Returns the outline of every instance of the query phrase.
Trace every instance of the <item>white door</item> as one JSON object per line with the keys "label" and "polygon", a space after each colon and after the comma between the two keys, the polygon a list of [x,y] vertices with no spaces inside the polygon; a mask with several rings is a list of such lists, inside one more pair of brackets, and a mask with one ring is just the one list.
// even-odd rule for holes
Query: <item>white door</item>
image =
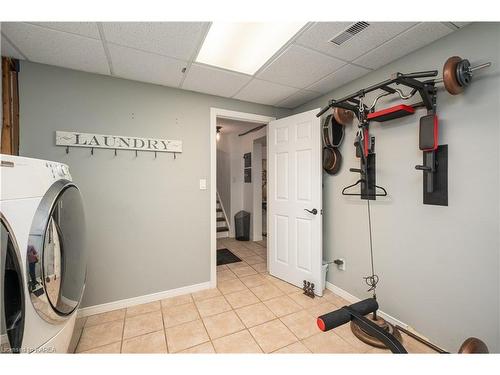
{"label": "white door", "polygon": [[[322,146],[320,132],[320,119],[316,117],[318,109],[269,122],[268,134],[268,230],[269,270],[270,274],[302,288],[304,280],[314,282],[316,295],[322,295],[321,285],[322,253]],[[315,210],[316,214],[307,211]]]}

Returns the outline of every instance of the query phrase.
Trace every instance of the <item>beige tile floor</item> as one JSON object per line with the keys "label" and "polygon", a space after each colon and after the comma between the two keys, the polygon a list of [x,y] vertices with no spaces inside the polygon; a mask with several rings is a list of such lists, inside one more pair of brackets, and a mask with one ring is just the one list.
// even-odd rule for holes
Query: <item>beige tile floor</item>
{"label": "beige tile floor", "polygon": [[[302,294],[302,290],[267,274],[267,254],[265,242],[241,242],[226,238],[218,240],[218,248],[228,248],[241,258],[242,262],[217,267],[217,288],[198,292],[95,315],[79,320],[84,326],[76,351],[78,353],[388,353],[388,351],[374,348],[356,339],[347,325],[326,333],[320,332],[315,323],[316,317],[349,303],[326,289],[324,297],[311,299]],[[410,337],[404,335],[404,344],[410,353],[433,353],[433,351]]]}

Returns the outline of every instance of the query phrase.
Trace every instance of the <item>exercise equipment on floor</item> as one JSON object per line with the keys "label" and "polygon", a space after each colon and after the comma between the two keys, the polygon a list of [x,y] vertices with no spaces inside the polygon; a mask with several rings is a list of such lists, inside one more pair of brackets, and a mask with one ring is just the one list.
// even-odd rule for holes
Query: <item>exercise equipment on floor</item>
{"label": "exercise equipment on floor", "polygon": [[[344,324],[349,323],[354,334],[359,338],[373,346],[390,349],[392,353],[403,354],[408,353],[403,344],[403,340],[399,331],[401,331],[439,353],[449,353],[424,339],[403,328],[399,327],[394,331],[389,331],[376,319],[366,316],[370,314],[375,317],[379,307],[375,298],[369,298],[341,308],[326,314],[322,315],[317,318],[317,325],[320,330],[324,332],[334,329]],[[486,344],[478,338],[470,337],[464,341],[457,353],[470,354],[488,353],[489,351]],[[365,341],[365,338],[370,338],[370,342]]]}

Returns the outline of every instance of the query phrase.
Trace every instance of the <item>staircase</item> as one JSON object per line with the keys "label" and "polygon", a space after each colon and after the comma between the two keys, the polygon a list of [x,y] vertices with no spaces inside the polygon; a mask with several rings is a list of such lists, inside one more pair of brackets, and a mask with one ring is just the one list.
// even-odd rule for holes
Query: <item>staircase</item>
{"label": "staircase", "polygon": [[221,202],[220,200],[221,199],[217,191],[216,213],[216,224],[217,238],[220,238],[229,237],[229,225],[225,211]]}

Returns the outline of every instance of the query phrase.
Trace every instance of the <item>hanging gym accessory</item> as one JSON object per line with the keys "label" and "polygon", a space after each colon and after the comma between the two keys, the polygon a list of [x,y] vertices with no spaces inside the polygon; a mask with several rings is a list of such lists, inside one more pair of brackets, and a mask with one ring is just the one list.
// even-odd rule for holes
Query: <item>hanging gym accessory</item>
{"label": "hanging gym accessory", "polygon": [[[442,82],[449,93],[455,95],[461,93],[472,81],[473,72],[491,66],[490,62],[471,67],[469,60],[454,56],[447,59],[444,65],[442,78],[435,78],[438,74],[437,70],[424,71],[405,74],[398,72],[389,79],[358,91],[339,100],[331,99],[328,103],[317,115],[319,117],[332,107],[334,115],[340,110],[349,111],[359,119],[359,129],[355,144],[358,158],[364,153],[365,158],[361,158],[361,168],[352,170],[360,173],[362,178],[356,183],[343,189],[343,195],[357,195],[350,193],[345,193],[347,189],[361,183],[362,191],[360,195],[362,199],[374,199],[377,195],[375,191],[375,157],[370,145],[374,144],[374,139],[369,137],[369,121],[385,122],[413,114],[417,108],[426,108],[427,116],[422,117],[420,124],[419,147],[423,152],[423,165],[416,166],[417,170],[423,171],[423,204],[448,205],[447,170],[447,145],[437,145],[438,131],[436,110],[437,84]],[[375,106],[380,98],[390,95],[397,95],[403,100],[408,100],[418,93],[422,101],[409,105],[401,104],[375,112]],[[362,100],[367,94],[379,90],[383,90],[381,94],[376,97],[372,105],[368,107],[362,104]],[[406,95],[400,88],[392,87],[392,84],[407,87],[411,89]],[[356,145],[362,143],[362,149]]]}
{"label": "hanging gym accessory", "polygon": [[[360,169],[351,168],[349,172],[355,172],[360,174],[358,181],[351,185],[344,187],[342,191],[342,195],[355,196],[359,196],[363,199],[370,200],[375,200],[377,196],[387,196],[387,191],[383,187],[376,185],[375,147],[375,138],[369,136],[369,122],[366,116],[367,112],[367,108],[363,103],[363,96],[356,100],[357,104],[355,114],[359,121],[358,129],[354,144],[356,151],[356,156],[360,158]],[[360,184],[360,193],[347,192],[349,189]],[[377,189],[381,190],[381,193],[377,192]]]}
{"label": "hanging gym accessory", "polygon": [[423,153],[423,164],[415,166],[415,169],[423,171],[423,203],[426,204],[448,206],[448,145],[438,145],[439,124],[437,114],[431,113],[420,118],[419,131],[419,148]]}
{"label": "hanging gym accessory", "polygon": [[[337,121],[334,115],[328,115],[323,122],[322,130],[323,144],[324,142],[323,153],[323,168],[326,173],[333,175],[337,174],[340,170],[342,160],[342,156],[338,148],[342,143],[344,136],[344,126]],[[348,115],[341,115],[344,121]]]}

